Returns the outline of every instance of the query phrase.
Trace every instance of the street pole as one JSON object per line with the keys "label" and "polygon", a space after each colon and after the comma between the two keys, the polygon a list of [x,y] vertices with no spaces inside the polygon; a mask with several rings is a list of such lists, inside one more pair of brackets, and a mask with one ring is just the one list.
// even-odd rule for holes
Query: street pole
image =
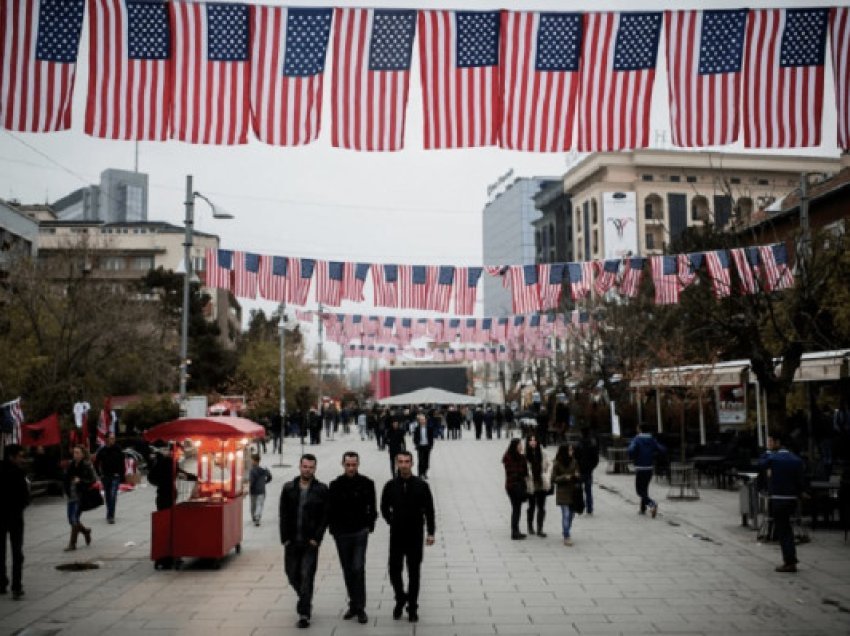
{"label": "street pole", "polygon": [[183,298],[181,322],[179,402],[181,416],[186,416],[186,402],[188,367],[188,324],[190,300],[190,290],[192,270],[191,251],[193,240],[194,206],[193,180],[191,175],[187,175],[186,182],[185,216],[184,223],[185,227],[184,248],[184,275]]}
{"label": "street pole", "polygon": [[280,398],[279,403],[280,429],[279,433],[280,437],[279,452],[280,458],[277,466],[284,466],[283,461],[283,443],[285,436],[286,399],[285,392],[285,334],[286,316],[285,311],[286,305],[284,300],[280,304],[280,314],[278,327],[280,342],[280,365],[279,382]]}
{"label": "street pole", "polygon": [[318,347],[318,357],[317,380],[318,385],[317,398],[317,409],[319,420],[320,432],[324,427],[324,422],[322,408],[322,375],[323,353],[323,334],[322,303],[318,304],[318,332],[319,336]]}

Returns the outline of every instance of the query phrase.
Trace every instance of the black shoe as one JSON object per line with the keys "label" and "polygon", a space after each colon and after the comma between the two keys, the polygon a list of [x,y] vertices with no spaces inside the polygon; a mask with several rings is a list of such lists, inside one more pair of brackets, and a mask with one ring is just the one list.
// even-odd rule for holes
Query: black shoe
{"label": "black shoe", "polygon": [[541,530],[537,532],[537,536],[542,538],[546,538],[547,537],[547,533],[546,533]]}
{"label": "black shoe", "polygon": [[401,619],[402,615],[406,602],[407,601],[396,601],[393,611],[393,620],[397,620]]}
{"label": "black shoe", "polygon": [[107,521],[107,523],[111,525],[115,524],[115,519],[113,518],[108,518]]}
{"label": "black shoe", "polygon": [[343,618],[345,620],[349,620],[358,614],[353,609],[349,609],[344,613]]}
{"label": "black shoe", "polygon": [[368,616],[365,611],[361,611],[357,613],[357,615],[358,623],[363,624],[365,624],[369,622]]}
{"label": "black shoe", "polygon": [[[21,599],[24,595],[24,591],[21,589],[19,590],[13,590],[12,593],[12,598],[13,600],[17,600]],[[796,567],[795,570],[793,571],[796,571]]]}
{"label": "black shoe", "polygon": [[796,573],[797,569],[796,564],[792,563],[787,563],[782,565],[775,568],[775,571],[781,573]]}
{"label": "black shoe", "polygon": [[305,616],[301,616],[298,621],[296,625],[299,628],[306,628],[310,627],[310,622],[309,618]]}
{"label": "black shoe", "polygon": [[411,610],[413,611],[409,611],[408,619],[410,623],[415,623],[419,621],[418,612],[415,610]]}
{"label": "black shoe", "polygon": [[514,540],[524,540],[526,537],[526,535],[518,532],[516,532],[512,534],[511,539]]}

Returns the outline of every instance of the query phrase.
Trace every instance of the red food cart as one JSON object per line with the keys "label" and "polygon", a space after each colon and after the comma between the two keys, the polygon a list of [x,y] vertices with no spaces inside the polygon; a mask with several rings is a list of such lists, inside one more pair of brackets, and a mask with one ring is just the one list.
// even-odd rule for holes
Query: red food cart
{"label": "red food cart", "polygon": [[220,560],[234,548],[238,554],[241,549],[243,521],[243,483],[245,450],[251,440],[264,437],[264,428],[249,420],[237,417],[207,417],[203,418],[182,418],[155,426],[144,433],[146,441],[163,440],[175,443],[172,459],[175,463],[174,475],[179,464],[195,462],[195,471],[191,471],[184,464],[181,469],[198,475],[190,495],[175,503],[172,507],[152,513],[151,559],[156,562],[162,559],[188,557]]}

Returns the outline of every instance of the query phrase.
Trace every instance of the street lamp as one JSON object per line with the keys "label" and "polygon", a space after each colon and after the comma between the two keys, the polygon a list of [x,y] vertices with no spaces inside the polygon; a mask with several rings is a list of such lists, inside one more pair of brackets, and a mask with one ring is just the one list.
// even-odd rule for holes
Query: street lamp
{"label": "street lamp", "polygon": [[189,359],[188,358],[188,326],[190,289],[193,267],[191,256],[191,249],[193,245],[194,207],[195,197],[205,201],[210,207],[213,217],[217,219],[234,219],[233,215],[225,212],[212,203],[209,199],[200,193],[193,190],[193,179],[191,175],[186,175],[185,217],[184,222],[185,230],[184,245],[184,280],[181,327],[179,400],[181,415],[186,415],[186,397]]}

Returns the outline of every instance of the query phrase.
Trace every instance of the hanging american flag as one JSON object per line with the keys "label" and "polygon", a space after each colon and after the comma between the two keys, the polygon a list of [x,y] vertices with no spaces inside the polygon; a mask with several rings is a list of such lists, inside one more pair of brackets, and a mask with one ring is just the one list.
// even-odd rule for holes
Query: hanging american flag
{"label": "hanging american flag", "polygon": [[499,47],[500,11],[477,12],[438,10],[423,10],[418,13],[419,35],[419,55],[423,100],[424,148],[429,149],[496,145],[501,117],[500,108]]}
{"label": "hanging american flag", "polygon": [[415,265],[399,265],[399,302],[398,306],[404,308],[413,308],[422,309],[426,308],[429,290],[429,271],[430,267]]}
{"label": "hanging american flag", "polygon": [[234,252],[234,283],[233,292],[235,296],[239,297],[252,299],[256,297],[257,293],[260,256],[258,254],[238,252]]}
{"label": "hanging american flag", "polygon": [[330,30],[332,13],[330,9],[259,6],[251,6],[252,31],[251,38],[251,122],[254,133],[263,142],[274,145],[291,146],[307,144],[318,138],[321,120],[323,75]]}
{"label": "hanging american flag", "polygon": [[560,302],[565,269],[565,263],[556,263],[552,264],[539,264],[539,286],[540,310],[558,309]]}
{"label": "hanging american flag", "polygon": [[365,300],[363,289],[365,281],[370,269],[370,264],[364,263],[346,263],[345,272],[345,282],[343,286],[343,300],[351,300],[357,302],[361,302]]}
{"label": "hanging american flag", "polygon": [[728,297],[731,293],[730,263],[728,251],[723,250],[705,252],[706,267],[712,281],[712,285],[715,297],[719,298]]}
{"label": "hanging american flag", "polygon": [[512,296],[512,311],[516,314],[530,313],[538,310],[540,303],[538,285],[537,265],[513,265],[509,267],[508,274]]}
{"label": "hanging american flag", "polygon": [[167,3],[147,0],[89,0],[89,78],[85,125],[85,133],[96,137],[127,140],[166,140],[169,136],[169,118],[171,106],[170,25]]}
{"label": "hanging american flag", "polygon": [[648,147],[650,128],[650,105],[662,19],[662,13],[586,13],[582,45],[578,115],[579,137],[578,150],[592,152]]}
{"label": "hanging american flag", "polygon": [[246,144],[250,111],[249,9],[247,5],[222,3],[196,3],[183,0],[173,0],[170,4],[174,46],[173,53],[173,78],[172,137],[185,142],[208,144]]}
{"label": "hanging american flag", "polygon": [[2,431],[2,440],[3,444],[20,444],[22,437],[22,426],[25,420],[21,405],[21,397],[0,405],[0,431]]}
{"label": "hanging american flag", "polygon": [[482,273],[482,267],[458,267],[456,271],[455,282],[455,312],[460,315],[467,315],[474,314],[477,297],[478,283]]}
{"label": "hanging american flag", "polygon": [[701,267],[703,260],[703,253],[697,252],[698,253],[681,254],[677,254],[678,274],[680,289],[684,289],[697,281],[697,270]]}
{"label": "hanging american flag", "polygon": [[277,302],[285,302],[287,299],[287,293],[290,285],[287,277],[288,269],[288,260],[286,257],[262,255],[260,258],[258,282],[258,288],[260,296],[265,299]]}
{"label": "hanging american flag", "polygon": [[71,127],[71,106],[79,44],[84,12],[84,0],[0,0],[0,124],[9,131],[40,132],[65,130]]}
{"label": "hanging american flag", "polygon": [[679,301],[680,287],[678,272],[678,260],[676,256],[662,255],[650,256],[650,259],[653,283],[655,288],[655,303],[660,305],[671,304],[677,304]]}
{"label": "hanging american flag", "polygon": [[463,342],[474,342],[478,328],[478,322],[476,318],[468,318],[463,321],[461,329],[461,338]]}
{"label": "hanging american flag", "polygon": [[567,264],[567,271],[571,290],[572,300],[578,300],[583,299],[589,295],[593,284],[593,262],[589,261],[583,262],[572,262]]}
{"label": "hanging american flag", "polygon": [[633,257],[624,259],[624,270],[620,286],[620,294],[629,298],[635,298],[638,294],[646,259],[642,257]]}
{"label": "hanging american flag", "polygon": [[453,289],[455,276],[455,270],[454,266],[439,266],[434,284],[430,288],[429,297],[425,308],[444,313],[448,311],[451,299],[451,293]]}
{"label": "hanging american flag", "polygon": [[757,250],[753,248],[754,252],[750,253],[750,248],[735,248],[730,251],[737,270],[742,294],[755,294],[758,290],[757,271],[754,271],[753,265],[758,266]]}
{"label": "hanging american flag", "polygon": [[523,336],[525,328],[525,316],[518,315],[509,320],[507,328],[507,339],[516,343]]}
{"label": "hanging american flag", "polygon": [[794,283],[794,277],[788,261],[787,247],[783,244],[779,243],[771,245],[758,247],[759,259],[765,287],[766,291],[777,291],[787,289],[793,287]]}
{"label": "hanging american flag", "polygon": [[342,262],[332,261],[316,260],[316,299],[318,303],[324,304],[330,306],[340,306],[343,295],[344,271],[346,264]]}
{"label": "hanging american flag", "polygon": [[205,285],[210,288],[231,289],[231,276],[234,270],[234,255],[233,251],[210,248],[206,250],[206,276]]}
{"label": "hanging american flag", "polygon": [[838,147],[844,151],[850,151],[850,7],[833,7],[830,14],[830,33],[838,125]]}
{"label": "hanging american flag", "polygon": [[620,259],[611,259],[603,261],[598,261],[594,262],[596,273],[596,277],[594,285],[594,289],[598,295],[602,296],[615,286],[621,261]]}
{"label": "hanging american flag", "polygon": [[460,338],[462,333],[461,320],[458,318],[450,318],[445,325],[443,335],[445,340],[452,342]]}
{"label": "hanging american flag", "polygon": [[744,143],[746,147],[770,148],[815,146],[820,144],[824,81],[824,68],[828,15],[828,9],[761,9],[751,11],[747,26],[743,110]]}
{"label": "hanging american flag", "polygon": [[494,323],[493,319],[488,317],[489,318],[482,318],[479,329],[477,335],[477,341],[481,343],[486,343],[490,341],[492,328]]}
{"label": "hanging american flag", "polygon": [[406,105],[408,97],[412,49],[416,25],[416,12],[412,10],[399,10],[336,8],[334,15],[334,41],[331,101],[332,113],[332,146],[358,150],[381,151],[400,150],[403,146]]}
{"label": "hanging american flag", "polygon": [[673,143],[678,146],[693,147],[730,144],[737,140],[739,128],[738,117],[744,40],[747,10],[665,11],[665,32],[669,94],[670,121]]}
{"label": "hanging american flag", "polygon": [[314,259],[300,258],[290,258],[288,266],[290,287],[288,295],[288,302],[301,306],[306,305],[312,280],[316,262]]}
{"label": "hanging american flag", "polygon": [[505,272],[507,268],[502,265],[485,265],[483,268],[486,273],[491,276],[502,276]]}
{"label": "hanging american flag", "polygon": [[509,319],[506,317],[499,317],[491,327],[491,339],[500,342],[507,340],[507,334],[509,323]]}
{"label": "hanging american flag", "polygon": [[371,269],[373,278],[374,302],[375,306],[394,307],[398,307],[398,266],[393,264],[386,264],[382,265],[373,265]]}
{"label": "hanging american flag", "polygon": [[504,110],[500,134],[500,146],[508,149],[544,152],[563,152],[573,148],[572,131],[575,113],[582,31],[582,15],[578,13],[507,12],[502,13],[502,32],[500,52]]}

